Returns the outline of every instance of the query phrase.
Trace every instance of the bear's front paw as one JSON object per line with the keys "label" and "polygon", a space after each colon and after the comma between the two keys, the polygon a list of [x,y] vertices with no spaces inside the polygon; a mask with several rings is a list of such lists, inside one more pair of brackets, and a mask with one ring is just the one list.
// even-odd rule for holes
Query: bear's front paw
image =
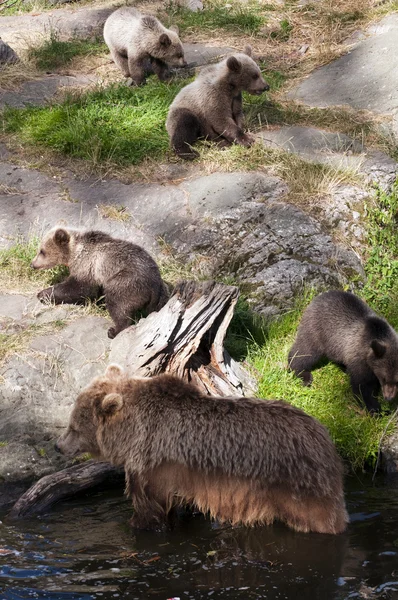
{"label": "bear's front paw", "polygon": [[116,331],[115,327],[110,327],[108,330],[108,338],[113,339],[116,337]]}
{"label": "bear's front paw", "polygon": [[48,303],[54,300],[53,289],[53,287],[52,287],[44,289],[37,294],[37,298],[43,303]]}
{"label": "bear's front paw", "polygon": [[310,371],[303,371],[300,375],[301,379],[302,377],[303,385],[306,386],[311,386],[313,379],[313,377]]}
{"label": "bear's front paw", "polygon": [[249,134],[244,134],[241,139],[241,144],[244,146],[248,147],[254,144],[256,140],[256,139],[253,135]]}

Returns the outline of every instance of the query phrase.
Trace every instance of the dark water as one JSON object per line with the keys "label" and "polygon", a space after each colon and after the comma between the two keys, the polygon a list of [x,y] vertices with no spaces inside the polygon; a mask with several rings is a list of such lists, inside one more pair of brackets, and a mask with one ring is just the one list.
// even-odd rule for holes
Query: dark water
{"label": "dark water", "polygon": [[361,598],[398,599],[398,481],[380,482],[374,487],[357,479],[348,483],[347,498],[351,521],[347,534],[336,536],[294,533],[281,525],[267,528],[246,529],[218,528],[199,515],[183,519],[173,531],[166,533],[133,532],[127,524],[132,512],[120,490],[93,495],[60,504],[46,515],[27,521],[9,522],[5,519],[0,527],[0,600],[12,600],[34,598],[50,600],[107,600],[120,599],[137,600],[198,599],[337,600]]}

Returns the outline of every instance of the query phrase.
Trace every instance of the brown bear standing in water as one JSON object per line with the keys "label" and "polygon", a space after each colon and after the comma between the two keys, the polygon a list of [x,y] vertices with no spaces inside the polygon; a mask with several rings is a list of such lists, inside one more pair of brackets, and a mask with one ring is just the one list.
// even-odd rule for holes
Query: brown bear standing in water
{"label": "brown bear standing in water", "polygon": [[129,377],[118,365],[110,365],[103,376],[94,379],[79,395],[72,412],[68,429],[58,440],[55,449],[71,457],[88,452],[115,465],[124,465],[126,476],[126,491],[131,496],[135,513],[131,524],[138,528],[155,527],[163,523],[173,507],[180,504],[192,504],[222,522],[247,525],[270,524],[276,519],[301,532],[341,533],[345,528],[348,520],[344,501],[342,464],[326,429],[317,420],[283,401],[269,401],[251,398],[213,397],[203,394],[194,386],[170,375],[162,375],[146,379]]}
{"label": "brown bear standing in water", "polygon": [[113,12],[106,21],[104,27],[104,38],[114,61],[121,70],[125,77],[131,77],[136,86],[145,83],[145,74],[156,73],[161,80],[165,80],[171,75],[168,65],[180,67],[185,66],[183,46],[175,30],[166,28],[154,16],[142,14],[134,8],[125,6]]}
{"label": "brown bear standing in water", "polygon": [[131,324],[131,317],[138,310],[145,309],[149,312],[159,310],[167,301],[168,295],[157,265],[150,255],[141,247],[130,242],[116,239],[105,233],[98,231],[80,231],[76,229],[61,227],[55,227],[47,233],[40,245],[38,252],[30,265],[36,269],[48,269],[60,265],[69,267],[70,275],[67,279],[38,293],[38,298],[43,301],[53,301],[57,304],[64,303],[80,303],[87,298],[97,298],[101,293],[105,296],[106,306],[116,326],[108,329],[108,335],[111,339]]}
{"label": "brown bear standing in water", "polygon": [[393,400],[398,391],[398,335],[385,319],[378,316],[359,298],[352,293],[339,291],[329,291],[316,297],[305,310],[299,326],[296,340],[289,353],[289,366],[308,386],[312,381],[311,371],[324,358],[343,366],[349,374],[353,393],[357,396],[361,396],[369,412],[379,412],[380,407],[377,397],[381,388],[384,398],[389,401]]}
{"label": "brown bear standing in water", "polygon": [[185,159],[193,159],[199,155],[191,147],[200,137],[226,144],[236,143],[245,146],[250,146],[255,140],[253,136],[243,133],[242,91],[246,91],[251,94],[259,95],[270,88],[262,77],[259,67],[251,57],[251,49],[249,45],[243,53],[230,56],[219,63],[203,69],[194,81],[182,89],[177,95],[170,107],[166,123],[166,127],[170,138],[171,144],[177,155]]}

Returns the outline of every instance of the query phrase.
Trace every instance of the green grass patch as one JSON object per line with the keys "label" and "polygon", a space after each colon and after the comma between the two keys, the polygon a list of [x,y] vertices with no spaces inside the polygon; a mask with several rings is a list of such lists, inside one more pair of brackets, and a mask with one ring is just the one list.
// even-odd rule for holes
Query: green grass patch
{"label": "green grass patch", "polygon": [[[258,396],[265,398],[283,399],[312,415],[326,426],[339,452],[350,464],[353,469],[363,469],[365,465],[374,465],[377,458],[380,439],[390,417],[389,413],[376,419],[369,415],[365,409],[361,409],[351,391],[348,376],[335,365],[329,364],[313,372],[313,383],[311,387],[305,387],[297,377],[287,369],[287,355],[294,340],[302,310],[296,309],[283,318],[271,324],[266,330],[267,340],[263,346],[252,345],[247,361],[257,371],[259,378]],[[310,297],[306,296],[304,304],[308,304]]]}
{"label": "green grass patch", "polygon": [[76,38],[68,41],[61,41],[57,33],[52,31],[49,38],[44,43],[37,47],[30,49],[28,55],[34,61],[37,68],[44,71],[53,71],[70,63],[73,58],[80,56],[98,55],[107,52],[107,46],[102,40],[84,40]]}
{"label": "green grass patch", "polygon": [[37,252],[40,240],[38,236],[33,236],[27,241],[22,239],[18,240],[10,247],[0,251],[0,288],[5,289],[16,288],[22,291],[34,289],[40,289],[54,284],[60,281],[64,278],[68,271],[65,267],[58,267],[48,270],[35,270],[30,265]]}
{"label": "green grass patch", "polygon": [[120,165],[137,164],[147,157],[158,159],[167,153],[169,145],[165,122],[169,107],[176,94],[187,82],[172,82],[165,84],[152,77],[145,86],[139,88],[116,85],[87,92],[68,95],[63,102],[47,107],[31,107],[23,109],[6,108],[2,114],[3,132],[16,134],[22,143],[51,148],[57,152],[76,158],[88,160],[94,165],[103,163]]}
{"label": "green grass patch", "polygon": [[398,328],[398,194],[398,182],[396,182],[390,194],[378,190],[375,201],[367,206],[367,236],[369,247],[369,252],[366,265],[367,282],[363,293],[365,298],[375,309],[383,312],[388,319],[395,322],[394,326]]}
{"label": "green grass patch", "polygon": [[213,32],[217,29],[221,29],[240,34],[253,35],[257,33],[265,22],[265,18],[262,14],[262,10],[267,10],[267,5],[265,8],[255,4],[251,4],[243,5],[237,2],[226,6],[224,2],[213,2],[201,11],[194,12],[186,8],[171,4],[166,10],[167,18],[162,21],[169,26],[173,24],[178,26],[181,34],[186,33],[194,33],[198,31],[209,31]]}

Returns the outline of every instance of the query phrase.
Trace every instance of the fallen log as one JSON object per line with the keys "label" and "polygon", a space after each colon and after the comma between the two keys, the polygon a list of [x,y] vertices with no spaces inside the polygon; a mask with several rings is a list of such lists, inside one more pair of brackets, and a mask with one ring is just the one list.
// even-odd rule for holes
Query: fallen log
{"label": "fallen log", "polygon": [[66,468],[61,471],[43,477],[24,493],[14,505],[9,514],[10,518],[20,518],[27,517],[44,512],[49,507],[60,500],[67,498],[84,491],[104,484],[114,482],[118,479],[122,482],[123,470],[113,468],[109,463],[91,460]]}
{"label": "fallen log", "polygon": [[[232,317],[239,294],[238,288],[211,282],[184,281],[177,285],[169,301],[159,312],[155,312],[122,332],[112,341],[110,362],[121,364],[131,375],[148,377],[165,372],[171,373],[195,384],[210,395],[254,395],[255,381],[239,364],[230,357],[223,345],[227,329]],[[115,470],[109,464],[89,461],[46,476],[34,484],[17,502],[10,512],[11,517],[22,517],[42,512],[58,501],[106,481]]]}

